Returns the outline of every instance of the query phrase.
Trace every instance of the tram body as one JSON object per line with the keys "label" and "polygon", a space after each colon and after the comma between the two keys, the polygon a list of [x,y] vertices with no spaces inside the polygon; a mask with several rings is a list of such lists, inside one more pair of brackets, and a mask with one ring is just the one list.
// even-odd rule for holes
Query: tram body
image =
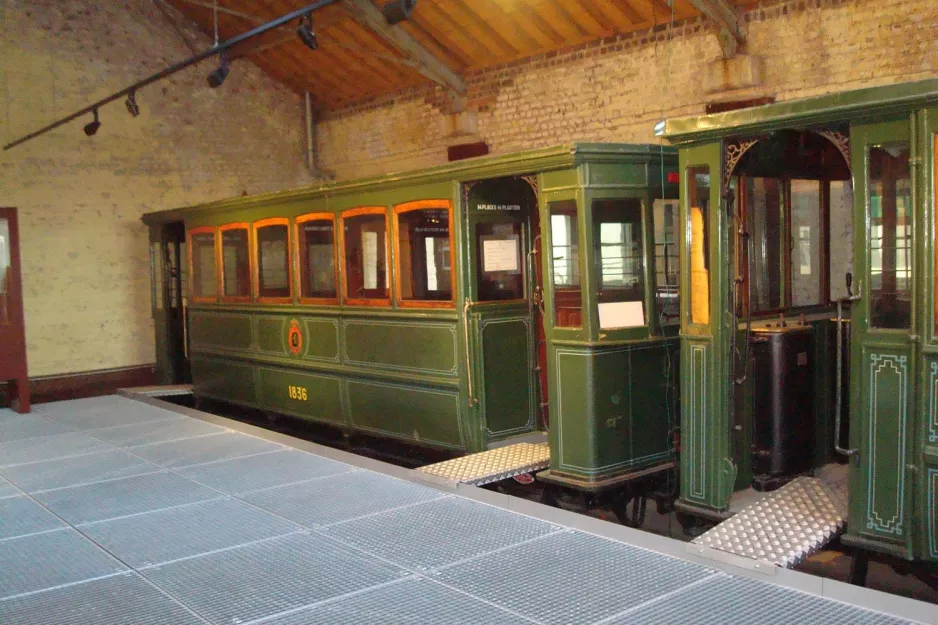
{"label": "tram body", "polygon": [[938,147],[938,80],[869,89],[704,116],[664,121],[655,130],[679,148],[681,212],[681,448],[679,509],[684,513],[717,520],[732,514],[734,503],[745,490],[772,490],[790,477],[837,463],[850,473],[846,545],[909,560],[938,562],[938,318],[936,314],[936,151]]}
{"label": "tram body", "polygon": [[[576,488],[595,488],[674,465],[677,406],[678,292],[676,150],[659,146],[577,144],[500,157],[484,157],[411,173],[235,199],[144,216],[151,233],[156,337],[162,383],[178,382],[190,372],[195,395],[328,424],[345,431],[393,438],[459,453],[473,453],[533,432],[548,430],[552,464],[544,478]],[[184,352],[189,358],[182,364],[170,356]]]}

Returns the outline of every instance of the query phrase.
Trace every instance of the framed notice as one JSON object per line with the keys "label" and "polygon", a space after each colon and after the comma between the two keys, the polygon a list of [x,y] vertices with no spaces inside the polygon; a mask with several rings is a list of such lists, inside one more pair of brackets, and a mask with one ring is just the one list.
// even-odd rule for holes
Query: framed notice
{"label": "framed notice", "polygon": [[485,273],[503,272],[516,274],[520,273],[520,238],[516,236],[510,237],[482,237],[482,266]]}

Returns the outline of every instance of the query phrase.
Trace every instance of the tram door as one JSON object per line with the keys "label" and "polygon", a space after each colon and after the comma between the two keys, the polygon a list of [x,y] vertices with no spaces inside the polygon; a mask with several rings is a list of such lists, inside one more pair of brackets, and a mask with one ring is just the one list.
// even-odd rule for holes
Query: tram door
{"label": "tram door", "polygon": [[474,384],[473,395],[485,419],[487,443],[532,431],[546,418],[540,397],[544,366],[539,355],[545,353],[538,344],[543,335],[539,303],[540,285],[540,264],[537,254],[539,229],[536,194],[528,182],[520,177],[508,177],[467,184],[467,213],[471,286],[468,319],[473,337]]}
{"label": "tram door", "polygon": [[157,358],[157,379],[160,384],[179,384],[191,382],[191,375],[188,356],[188,344],[186,312],[185,257],[185,229],[182,221],[152,225],[150,234],[151,258],[152,309],[154,318]]}
{"label": "tram door", "polygon": [[15,208],[0,208],[0,385],[5,385],[11,407],[18,412],[26,413],[30,411],[30,396],[28,384],[26,347],[25,340],[25,319],[22,294],[22,284],[19,255],[19,244],[17,224],[17,212]]}
{"label": "tram door", "polygon": [[854,290],[861,298],[854,304],[852,325],[851,410],[850,447],[855,449],[851,493],[865,493],[864,497],[851,497],[849,528],[851,535],[865,535],[872,540],[895,543],[901,552],[909,543],[913,484],[908,465],[914,463],[912,433],[915,411],[916,366],[918,351],[916,325],[920,323],[914,304],[923,300],[916,284],[913,245],[916,236],[912,166],[916,146],[911,145],[908,120],[851,127],[852,167],[856,184],[854,214],[855,273]]}

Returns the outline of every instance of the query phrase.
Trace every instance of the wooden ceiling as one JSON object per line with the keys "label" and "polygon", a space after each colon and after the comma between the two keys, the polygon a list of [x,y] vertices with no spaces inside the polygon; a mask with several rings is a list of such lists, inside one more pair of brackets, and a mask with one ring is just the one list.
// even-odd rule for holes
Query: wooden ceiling
{"label": "wooden ceiling", "polygon": [[[612,35],[646,29],[669,21],[672,13],[667,0],[418,0],[410,18],[390,30],[403,30],[424,56],[458,78],[467,72],[573,46]],[[296,37],[296,24],[281,27],[243,44],[231,57],[245,57],[297,93],[310,92],[320,107],[334,109],[430,81],[425,63],[366,25],[355,5],[363,0],[342,0],[313,13],[313,26],[320,47],[311,51]],[[291,11],[310,5],[310,0],[217,0],[219,38],[223,41]],[[167,0],[209,36],[214,37],[213,0]],[[681,20],[701,14],[689,0],[673,0],[674,20]],[[389,0],[370,0],[380,8]],[[747,0],[729,0],[730,4],[748,4]]]}

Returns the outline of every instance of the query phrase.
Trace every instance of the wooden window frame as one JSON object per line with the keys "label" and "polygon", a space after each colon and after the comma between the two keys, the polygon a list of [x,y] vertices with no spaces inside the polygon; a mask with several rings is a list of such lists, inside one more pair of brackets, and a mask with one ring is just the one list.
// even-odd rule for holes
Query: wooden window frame
{"label": "wooden window frame", "polygon": [[[296,291],[298,303],[302,305],[339,305],[340,275],[339,242],[336,231],[338,227],[336,215],[332,213],[309,213],[295,217],[294,221],[295,257],[297,270],[296,274],[297,278]],[[337,297],[327,298],[303,297],[303,266],[301,262],[300,230],[301,225],[313,221],[330,221],[333,226],[334,285]]]}
{"label": "wooden window frame", "polygon": [[255,288],[253,283],[249,284],[249,294],[244,296],[226,296],[224,293],[224,266],[223,233],[232,230],[244,229],[247,235],[249,282],[253,282],[255,274],[254,265],[254,260],[252,252],[251,229],[251,224],[244,222],[237,222],[223,225],[218,227],[218,232],[217,236],[218,246],[217,254],[218,260],[218,265],[217,270],[220,277],[219,284],[219,293],[220,301],[224,303],[251,303],[255,292]]}
{"label": "wooden window frame", "polygon": [[390,236],[391,230],[387,214],[388,210],[387,206],[365,206],[345,210],[340,214],[339,225],[340,230],[341,266],[340,272],[342,297],[345,305],[354,305],[384,307],[390,307],[392,289],[390,284],[393,272],[390,263],[386,263],[386,280],[388,284],[388,298],[353,298],[349,296],[347,278],[347,263],[345,233],[345,222],[347,218],[365,215],[383,215],[385,222],[385,246],[386,262],[390,254]]}
{"label": "wooden window frame", "polygon": [[[455,307],[455,298],[457,293],[456,282],[455,249],[453,213],[451,200],[418,200],[395,205],[392,210],[393,218],[395,247],[394,262],[394,293],[398,306],[405,308],[429,308],[434,309]],[[401,214],[422,210],[432,210],[447,210],[448,217],[450,269],[452,294],[450,300],[433,300],[403,299],[401,292],[401,257],[399,233],[399,218]]]}
{"label": "wooden window frame", "polygon": [[[264,304],[293,304],[293,274],[290,235],[291,228],[290,219],[283,217],[272,217],[253,222],[252,231],[254,240],[252,248],[254,284],[253,291],[256,302]],[[287,283],[290,294],[285,297],[260,296],[260,270],[258,229],[270,226],[286,226],[287,238]]]}
{"label": "wooden window frame", "polygon": [[[221,294],[219,257],[221,248],[220,243],[220,237],[218,230],[215,226],[201,226],[189,229],[186,232],[188,252],[189,270],[189,288],[191,301],[194,303],[218,303]],[[212,233],[214,249],[213,251],[216,292],[216,296],[200,296],[195,293],[193,240],[195,236],[208,233]]]}

